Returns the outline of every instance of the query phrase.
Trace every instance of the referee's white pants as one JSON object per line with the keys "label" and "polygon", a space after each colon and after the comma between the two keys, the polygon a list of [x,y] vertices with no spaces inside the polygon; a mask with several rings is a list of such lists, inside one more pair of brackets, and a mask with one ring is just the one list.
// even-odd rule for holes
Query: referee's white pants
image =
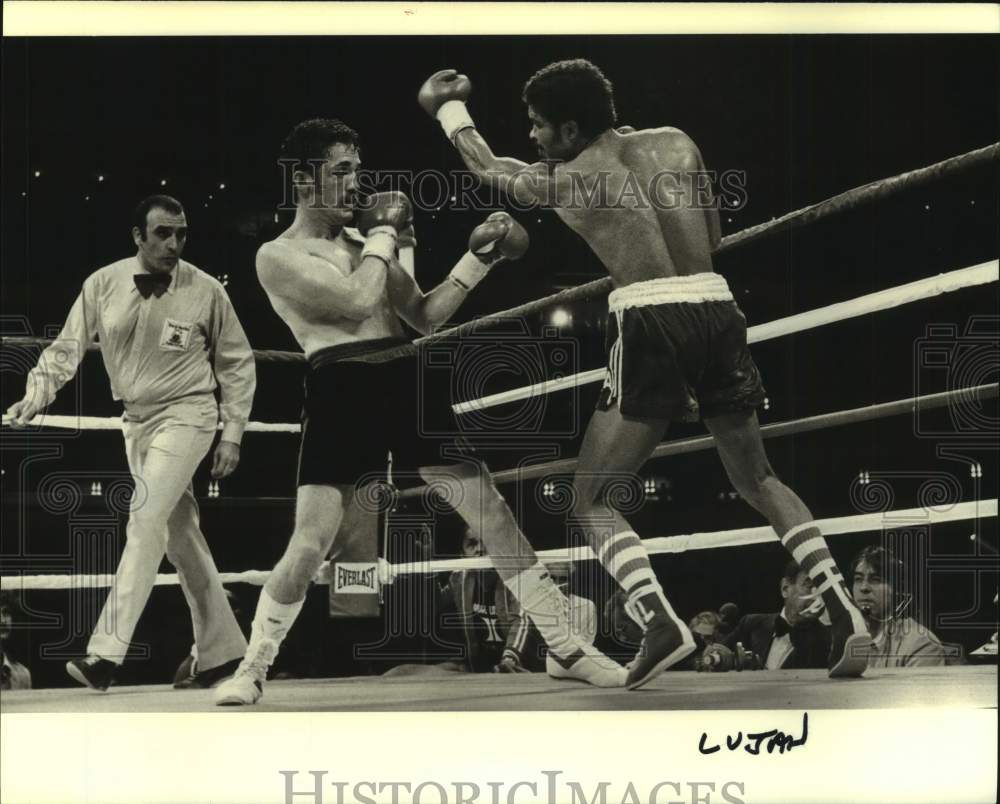
{"label": "referee's white pants", "polygon": [[88,653],[120,663],[124,660],[139,618],[149,599],[164,553],[177,570],[180,584],[191,611],[199,671],[209,669],[244,655],[247,644],[229,604],[215,564],[199,525],[199,511],[191,483],[191,476],[212,445],[215,431],[185,424],[170,416],[168,408],[142,422],[124,421],[123,426],[127,459],[136,484],[127,529],[127,541],[109,594],[88,646]]}

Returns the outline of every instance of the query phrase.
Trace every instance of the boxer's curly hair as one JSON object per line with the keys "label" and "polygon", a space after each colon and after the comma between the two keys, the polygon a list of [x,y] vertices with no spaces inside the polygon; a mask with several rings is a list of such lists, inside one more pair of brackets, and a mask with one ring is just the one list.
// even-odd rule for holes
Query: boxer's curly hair
{"label": "boxer's curly hair", "polygon": [[617,118],[614,102],[612,84],[597,66],[585,59],[572,59],[552,63],[536,72],[525,84],[522,94],[522,101],[529,105],[548,122],[557,125],[574,119],[584,136],[593,137],[614,126]]}
{"label": "boxer's curly hair", "polygon": [[317,118],[300,122],[287,135],[280,148],[280,160],[291,163],[292,170],[306,170],[309,160],[323,160],[327,158],[327,152],[332,145],[339,143],[359,147],[360,139],[357,132],[338,119]]}

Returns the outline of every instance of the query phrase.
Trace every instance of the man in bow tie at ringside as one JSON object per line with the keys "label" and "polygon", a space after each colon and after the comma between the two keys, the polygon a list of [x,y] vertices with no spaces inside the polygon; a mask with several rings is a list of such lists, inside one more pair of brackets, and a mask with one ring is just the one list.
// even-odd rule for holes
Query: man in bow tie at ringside
{"label": "man in bow tie at ringside", "polygon": [[182,204],[167,195],[144,198],[135,211],[132,233],[138,253],[97,270],[86,279],[57,340],[46,349],[27,379],[25,396],[6,411],[11,425],[21,428],[53,401],[59,389],[73,377],[86,350],[97,340],[115,399],[124,403],[123,431],[127,461],[135,482],[125,545],[111,589],[88,645],[86,657],[68,662],[67,671],[78,683],[106,691],[127,653],[138,620],[146,604],[164,553],[175,566],[192,615],[197,664],[190,678],[176,686],[208,687],[233,671],[247,644],[228,603],[215,563],[199,526],[199,514],[190,479],[211,448],[221,418],[223,431],[213,456],[212,477],[225,478],[239,463],[241,436],[248,420],[256,383],[253,353],[226,292],[218,281],[181,258],[189,229]]}
{"label": "man in bow tie at ringside", "polygon": [[781,611],[770,614],[748,614],[741,618],[735,629],[721,641],[727,647],[734,650],[738,641],[747,650],[759,657],[761,669],[797,669],[825,667],[830,648],[831,637],[829,627],[824,623],[822,599],[816,594],[815,586],[808,573],[793,560],[786,563],[779,587],[783,602]]}

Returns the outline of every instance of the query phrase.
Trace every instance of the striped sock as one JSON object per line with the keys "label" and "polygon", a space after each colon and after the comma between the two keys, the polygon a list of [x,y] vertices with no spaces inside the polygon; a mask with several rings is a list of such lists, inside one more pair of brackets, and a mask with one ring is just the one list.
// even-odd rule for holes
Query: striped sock
{"label": "striped sock", "polygon": [[630,605],[638,616],[640,626],[645,630],[657,616],[678,620],[651,567],[648,555],[635,531],[625,531],[613,535],[604,542],[600,549],[598,558],[607,571],[619,584],[626,593]]}
{"label": "striped sock", "polygon": [[854,604],[843,578],[830,552],[826,541],[815,522],[807,522],[790,528],[781,539],[782,543],[802,570],[806,571],[816,587],[816,592],[820,594],[833,621],[837,621],[846,615],[851,617],[855,632],[866,630],[861,613]]}

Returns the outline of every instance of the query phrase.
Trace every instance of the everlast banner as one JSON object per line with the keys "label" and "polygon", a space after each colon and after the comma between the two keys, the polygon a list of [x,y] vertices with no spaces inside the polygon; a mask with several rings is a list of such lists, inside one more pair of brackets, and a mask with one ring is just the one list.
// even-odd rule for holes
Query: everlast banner
{"label": "everlast banner", "polygon": [[329,591],[329,613],[331,617],[361,618],[366,617],[381,617],[377,571],[377,541],[369,538],[344,538],[334,545],[333,553],[330,558]]}
{"label": "everlast banner", "polygon": [[344,594],[372,594],[378,591],[377,582],[376,565],[372,563],[351,563],[344,562],[333,565],[333,584],[335,593]]}
{"label": "everlast banner", "polygon": [[[378,594],[379,589],[376,562],[373,556],[370,561],[346,561],[330,560],[329,611],[331,617],[378,617],[382,614]],[[351,559],[360,557],[351,555]]]}

